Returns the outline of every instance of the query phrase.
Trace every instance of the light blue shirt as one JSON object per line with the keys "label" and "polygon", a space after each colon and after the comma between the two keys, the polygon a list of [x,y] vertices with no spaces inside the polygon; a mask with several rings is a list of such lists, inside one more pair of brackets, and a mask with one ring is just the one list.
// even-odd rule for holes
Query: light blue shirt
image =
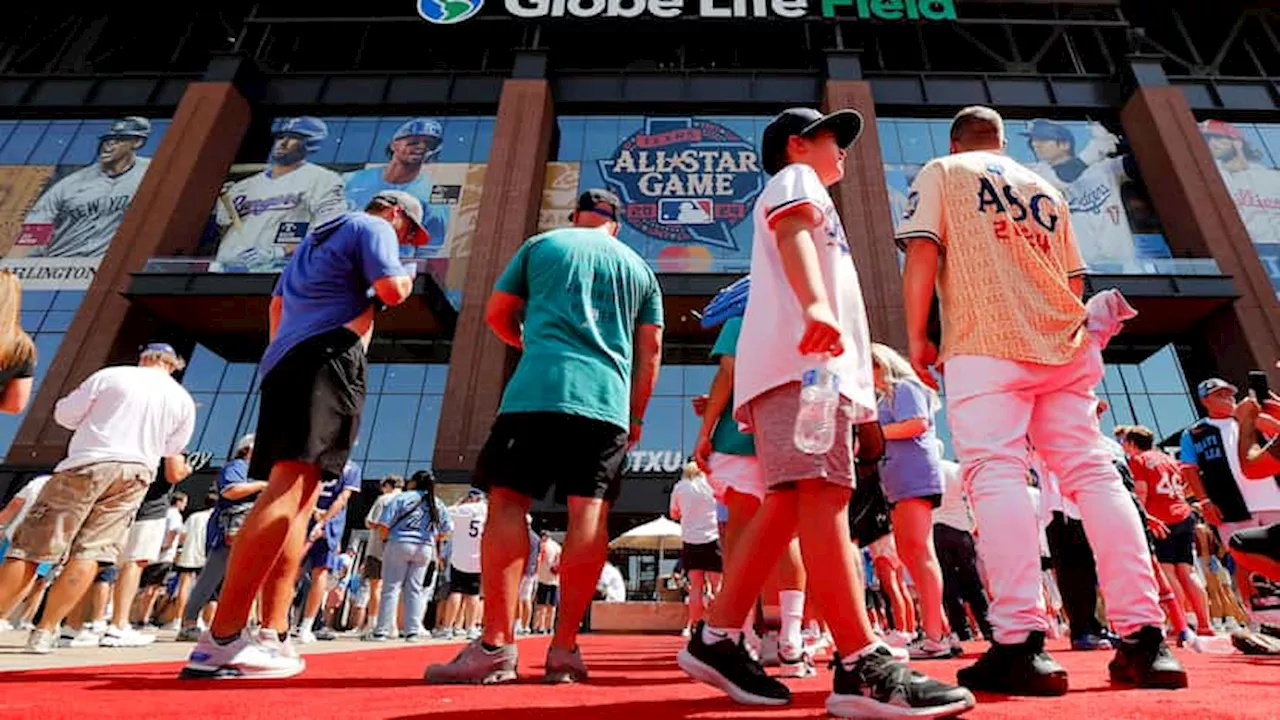
{"label": "light blue shirt", "polygon": [[380,523],[389,526],[388,542],[402,542],[423,545],[434,544],[439,535],[453,532],[453,526],[446,507],[439,497],[435,498],[435,503],[439,525],[432,524],[430,513],[421,491],[413,490],[397,494],[384,508]]}

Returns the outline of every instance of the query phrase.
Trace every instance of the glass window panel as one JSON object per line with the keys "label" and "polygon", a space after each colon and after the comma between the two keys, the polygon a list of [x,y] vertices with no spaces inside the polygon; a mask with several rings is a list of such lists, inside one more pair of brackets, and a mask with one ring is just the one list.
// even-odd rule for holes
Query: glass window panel
{"label": "glass window panel", "polygon": [[25,414],[15,415],[2,414],[0,417],[0,446],[6,454],[11,446]]}
{"label": "glass window panel", "polygon": [[683,397],[655,397],[651,401],[647,409],[642,437],[638,447],[645,450],[662,451],[674,450],[683,451],[682,417],[689,406],[688,400]]}
{"label": "glass window panel", "polygon": [[478,119],[473,117],[456,117],[445,119],[444,124],[444,139],[437,157],[437,162],[469,162],[471,158],[472,148],[477,130]]}
{"label": "glass window panel", "polygon": [[352,459],[361,463],[368,454],[369,447],[376,416],[382,399],[381,395],[371,395],[367,397],[357,438],[357,443],[351,454]]}
{"label": "glass window panel", "polygon": [[51,308],[57,293],[52,291],[24,290],[21,297],[22,307],[23,311],[43,311]]}
{"label": "glass window panel", "polygon": [[227,366],[220,388],[224,391],[239,392],[249,392],[254,389],[257,373],[257,365],[252,363],[232,363]]}
{"label": "glass window panel", "polygon": [[379,120],[375,136],[371,146],[368,162],[376,164],[386,163],[389,159],[387,150],[394,137],[396,131],[411,118],[405,117],[384,117]]}
{"label": "glass window panel", "polygon": [[0,149],[4,146],[13,130],[20,124],[16,121],[0,121]]}
{"label": "glass window panel", "polygon": [[436,395],[425,395],[421,397],[410,457],[417,463],[430,462],[434,454],[434,447],[437,437],[443,398]]}
{"label": "glass window panel", "polygon": [[255,392],[249,396],[246,402],[246,411],[242,416],[240,426],[237,428],[236,439],[248,433],[256,432],[258,415],[260,408],[260,395]]}
{"label": "glass window panel", "polygon": [[77,132],[60,160],[61,164],[83,166],[92,164],[96,161],[100,144],[100,136],[110,128],[111,121],[104,121],[91,120],[80,123]]}
{"label": "glass window panel", "polygon": [[341,144],[340,140],[346,127],[346,120],[339,118],[322,118],[328,128],[328,135],[318,150],[307,158],[309,162],[323,165],[333,163]]}
{"label": "glass window panel", "polygon": [[902,150],[903,162],[925,164],[934,157],[932,142],[929,132],[929,128],[926,121],[906,120],[899,120],[898,132]]}
{"label": "glass window panel", "polygon": [[342,134],[342,138],[336,153],[335,163],[366,163],[370,155],[374,139],[377,134],[378,124],[376,120],[362,120],[348,120]]}
{"label": "glass window panel", "polygon": [[427,366],[419,364],[388,364],[386,368],[382,392],[388,394],[410,394],[417,395],[421,393],[427,372]]}
{"label": "glass window panel", "polygon": [[685,380],[684,387],[686,397],[691,397],[707,393],[718,369],[718,365],[690,365],[685,368]]}
{"label": "glass window panel", "polygon": [[1190,398],[1185,395],[1150,395],[1149,399],[1155,413],[1159,438],[1162,439],[1180,431],[1195,421],[1197,417],[1195,408]]}
{"label": "glass window panel", "polygon": [[1280,125],[1270,124],[1256,126],[1265,146],[1264,148],[1257,148],[1266,155],[1263,161],[1267,167],[1274,168],[1280,165]]}
{"label": "glass window panel", "polygon": [[559,142],[558,151],[555,159],[559,161],[576,162],[582,160],[583,136],[585,125],[585,120],[581,118],[562,118],[558,120],[559,126]]}
{"label": "glass window panel", "polygon": [[215,392],[220,386],[222,377],[228,364],[218,355],[204,346],[196,345],[183,376],[183,385],[191,392]]}
{"label": "glass window panel", "polygon": [[24,165],[46,131],[49,123],[45,121],[21,121],[16,128],[12,131],[0,152],[0,165]]}
{"label": "glass window panel", "polygon": [[494,128],[494,118],[480,118],[477,123],[470,159],[471,163],[486,163],[489,158]]}
{"label": "glass window panel", "polygon": [[1140,368],[1148,393],[1165,393],[1188,394],[1188,389],[1174,348],[1170,345],[1162,349],[1141,363]]}
{"label": "glass window panel", "polygon": [[192,392],[191,395],[196,407],[196,415],[194,429],[190,446],[197,449],[202,447],[202,437],[217,397],[216,393],[200,393]]}
{"label": "glass window panel", "polygon": [[379,407],[373,423],[373,430],[368,447],[368,458],[378,460],[405,459],[409,457],[419,400],[416,396],[384,394],[380,400]]}
{"label": "glass window panel", "polygon": [[43,332],[65,332],[69,327],[76,313],[74,312],[51,310],[46,313],[39,329]]}
{"label": "glass window panel", "polygon": [[896,164],[903,162],[897,134],[897,121],[890,119],[877,119],[877,128],[881,146],[883,163]]}
{"label": "glass window panel", "polygon": [[939,157],[949,154],[950,150],[950,121],[929,121],[928,125],[933,148],[934,157]]}
{"label": "glass window panel", "polygon": [[237,429],[248,397],[247,393],[222,393],[217,395],[208,414],[208,420],[199,444],[196,449],[209,452],[216,456],[226,456],[234,442]]}
{"label": "glass window panel", "polygon": [[654,396],[678,396],[683,395],[683,366],[677,366],[667,365],[660,370],[654,392]]}
{"label": "glass window panel", "polygon": [[20,314],[20,321],[22,328],[29,333],[34,332],[38,329],[43,321],[45,313],[44,311],[34,311],[30,312],[23,310]]}
{"label": "glass window panel", "polygon": [[50,123],[48,129],[33,150],[27,160],[28,164],[41,165],[56,165],[61,164],[62,159],[75,137],[80,124],[79,120],[59,120]]}
{"label": "glass window panel", "polygon": [[51,333],[38,333],[32,337],[36,347],[38,362],[33,384],[33,388],[38,389],[46,373],[45,372],[53,360],[66,333]]}
{"label": "glass window panel", "polygon": [[51,309],[60,310],[68,310],[73,311],[78,309],[82,303],[86,294],[86,291],[79,291],[63,290],[58,292],[53,299]]}
{"label": "glass window panel", "polygon": [[1143,394],[1134,394],[1129,396],[1137,423],[1146,426],[1157,432],[1158,437],[1158,422],[1154,411],[1149,400],[1150,396]]}
{"label": "glass window panel", "polygon": [[139,155],[145,157],[154,157],[163,138],[168,129],[171,124],[171,120],[167,119],[155,119],[150,121],[151,125],[151,131],[146,142],[139,151]]}
{"label": "glass window panel", "polygon": [[1103,380],[1103,386],[1108,393],[1121,393],[1125,392],[1125,386],[1121,378],[1119,366],[1115,365],[1106,365]]}
{"label": "glass window panel", "polygon": [[388,365],[379,363],[370,365],[368,369],[367,382],[368,394],[373,395],[381,392]]}
{"label": "glass window panel", "polygon": [[449,368],[449,364],[432,364],[428,366],[427,376],[423,390],[424,393],[441,394],[445,392]]}
{"label": "glass window panel", "polygon": [[1130,399],[1128,395],[1117,393],[1109,394],[1109,400],[1111,407],[1111,411],[1114,418],[1114,424],[1135,424],[1134,411],[1130,403]]}
{"label": "glass window panel", "polygon": [[[380,479],[392,474],[407,478],[410,474],[408,468],[408,464],[404,461],[370,461],[362,464],[362,474],[364,478],[375,479]],[[360,527],[364,527],[361,523]]]}

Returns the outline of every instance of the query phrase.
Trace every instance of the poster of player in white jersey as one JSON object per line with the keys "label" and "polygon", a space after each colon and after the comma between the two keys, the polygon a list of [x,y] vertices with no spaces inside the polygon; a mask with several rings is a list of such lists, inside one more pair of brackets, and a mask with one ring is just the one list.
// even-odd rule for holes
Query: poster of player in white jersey
{"label": "poster of player in white jersey", "polygon": [[48,168],[49,176],[54,179],[26,211],[17,237],[2,266],[17,272],[28,288],[70,289],[87,287],[121,224],[148,168],[151,159],[138,155],[152,134],[151,122],[145,118],[132,116],[116,120],[98,136],[95,163],[68,171],[62,166]]}
{"label": "poster of player in white jersey", "polygon": [[310,229],[344,213],[347,208],[341,177],[333,170],[308,162],[307,157],[317,151],[329,134],[326,123],[319,118],[303,116],[275,121],[272,130],[273,141],[267,168],[229,184],[221,191],[215,210],[216,225],[221,235],[215,261],[209,269],[224,272],[267,272],[282,269],[288,256]]}
{"label": "poster of player in white jersey", "polygon": [[362,210],[376,193],[385,189],[401,190],[420,199],[424,208],[424,227],[429,236],[427,245],[415,248],[401,247],[402,255],[423,258],[435,256],[446,240],[449,208],[460,200],[461,186],[435,184],[427,167],[439,154],[444,132],[442,123],[432,118],[414,118],[403,123],[396,131],[386,149],[389,162],[346,173],[344,179],[347,202],[351,210]]}
{"label": "poster of player in white jersey", "polygon": [[1200,129],[1253,242],[1259,244],[1280,244],[1280,173],[1261,149],[1248,140],[1244,132],[1233,124],[1217,120],[1208,120],[1200,123]]}

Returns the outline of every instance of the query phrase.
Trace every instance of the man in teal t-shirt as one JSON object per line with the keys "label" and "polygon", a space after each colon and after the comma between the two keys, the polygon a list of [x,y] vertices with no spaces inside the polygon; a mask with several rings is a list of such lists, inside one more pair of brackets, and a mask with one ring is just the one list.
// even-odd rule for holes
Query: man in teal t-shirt
{"label": "man in teal t-shirt", "polygon": [[504,682],[516,679],[517,653],[513,635],[518,575],[507,570],[523,564],[529,552],[526,515],[534,498],[543,498],[554,484],[557,500],[569,504],[568,532],[559,564],[561,583],[558,623],[546,659],[546,679],[553,683],[585,680],[588,672],[577,651],[576,636],[607,554],[607,513],[619,490],[625,452],[639,440],[643,415],[656,382],[661,353],[663,317],[662,297],[655,274],[639,255],[618,240],[620,201],[604,189],[584,191],[571,218],[574,227],[549,231],[525,240],[497,282],[486,308],[486,323],[503,342],[524,352],[504,392],[499,412],[477,463],[473,484],[489,492],[489,514],[482,540],[482,585],[485,602],[484,635],[447,664],[429,666],[426,678],[430,683],[461,684]]}

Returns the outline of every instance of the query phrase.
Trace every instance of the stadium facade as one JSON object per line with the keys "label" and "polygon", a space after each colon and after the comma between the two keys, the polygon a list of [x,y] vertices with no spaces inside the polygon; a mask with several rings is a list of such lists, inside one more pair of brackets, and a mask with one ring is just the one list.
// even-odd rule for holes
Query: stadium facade
{"label": "stadium facade", "polygon": [[202,486],[256,419],[255,363],[267,341],[267,301],[279,267],[309,226],[361,203],[381,187],[401,187],[427,202],[430,244],[401,250],[422,268],[411,301],[382,316],[371,356],[370,395],[356,456],[369,480],[431,466],[447,481],[466,482],[515,358],[482,324],[483,298],[522,238],[564,223],[579,190],[604,185],[625,199],[623,240],[654,265],[666,294],[666,364],[618,506],[620,523],[664,509],[675,475],[699,428],[688,401],[709,387],[711,332],[701,329],[695,311],[750,266],[751,204],[763,184],[755,147],[768,116],[787,106],[854,107],[869,121],[836,192],[861,274],[874,337],[904,345],[899,256],[890,238],[911,178],[925,161],[946,151],[947,118],[964,104],[993,104],[1009,119],[1009,151],[1067,192],[1090,267],[1089,291],[1119,287],[1142,313],[1111,346],[1102,394],[1113,407],[1104,424],[1137,421],[1173,438],[1199,412],[1188,388],[1212,374],[1243,382],[1247,371],[1280,359],[1280,16],[1265,3],[995,0],[375,0],[337,11],[312,3],[228,1],[213,9],[172,7],[145,22],[117,13],[70,15],[27,5],[0,34],[0,263],[25,278],[23,321],[40,348],[38,390],[24,415],[0,419],[1,482],[10,488],[59,461],[68,436],[53,420],[54,403],[96,368],[130,360],[146,339],[167,339],[192,358],[183,380],[200,403],[193,449],[211,461],[190,487]]}

